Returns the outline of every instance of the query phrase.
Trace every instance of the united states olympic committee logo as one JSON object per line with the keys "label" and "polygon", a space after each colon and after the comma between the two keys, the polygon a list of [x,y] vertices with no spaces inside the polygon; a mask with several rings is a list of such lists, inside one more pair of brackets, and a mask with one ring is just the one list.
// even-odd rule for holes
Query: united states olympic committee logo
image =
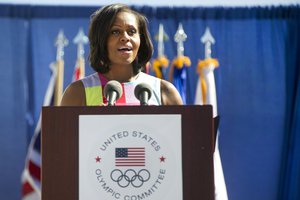
{"label": "united states olympic committee logo", "polygon": [[166,164],[167,160],[167,154],[162,151],[162,147],[159,141],[148,133],[137,131],[122,130],[122,131],[113,134],[105,140],[100,143],[95,150],[93,160],[94,179],[97,183],[97,188],[106,199],[141,200],[154,199],[151,197],[157,196],[166,178],[168,177]]}

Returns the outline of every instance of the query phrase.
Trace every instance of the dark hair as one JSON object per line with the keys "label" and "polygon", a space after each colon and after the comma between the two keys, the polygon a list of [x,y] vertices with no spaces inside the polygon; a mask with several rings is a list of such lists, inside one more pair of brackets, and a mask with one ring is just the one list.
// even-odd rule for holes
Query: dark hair
{"label": "dark hair", "polygon": [[89,58],[90,64],[94,70],[101,73],[105,73],[109,71],[109,66],[110,62],[108,57],[107,42],[110,32],[111,27],[113,24],[118,13],[121,12],[126,12],[134,14],[137,20],[140,37],[140,45],[137,56],[133,63],[133,70],[136,75],[141,69],[145,67],[147,62],[151,59],[153,52],[153,45],[151,41],[147,26],[148,21],[146,17],[139,13],[131,9],[127,5],[119,4],[113,4],[111,5],[105,6],[93,13],[91,17],[89,30],[90,52]]}

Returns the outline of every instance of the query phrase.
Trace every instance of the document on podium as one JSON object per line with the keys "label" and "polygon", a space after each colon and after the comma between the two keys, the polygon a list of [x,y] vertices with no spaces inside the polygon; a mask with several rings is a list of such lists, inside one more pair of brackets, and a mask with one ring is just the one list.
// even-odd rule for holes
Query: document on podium
{"label": "document on podium", "polygon": [[79,200],[97,200],[101,199],[110,200],[157,200],[161,199],[168,200],[183,200],[182,169],[182,123],[180,114],[140,114],[128,115],[79,115]]}

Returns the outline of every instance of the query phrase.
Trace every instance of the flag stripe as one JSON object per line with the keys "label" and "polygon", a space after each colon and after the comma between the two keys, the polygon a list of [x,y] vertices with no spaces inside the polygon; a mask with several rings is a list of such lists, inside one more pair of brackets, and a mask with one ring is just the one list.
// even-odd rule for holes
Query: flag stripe
{"label": "flag stripe", "polygon": [[28,181],[27,181],[23,183],[22,188],[22,195],[25,196],[30,193],[34,191],[34,190],[31,185],[30,185]]}
{"label": "flag stripe", "polygon": [[32,149],[32,151],[30,151],[29,156],[29,160],[30,158],[31,162],[36,163],[34,164],[39,166],[41,164],[40,153],[41,152],[34,150],[36,149]]}
{"label": "flag stripe", "polygon": [[40,177],[41,177],[40,172],[41,174],[40,170],[40,166],[37,165],[30,160],[29,159],[29,164],[28,168],[29,166],[29,171],[30,173],[35,179],[40,180],[41,180]]}
{"label": "flag stripe", "polygon": [[143,166],[144,168],[145,164],[143,163],[116,163],[117,168],[118,167],[123,167],[134,166],[138,167],[136,166]]}

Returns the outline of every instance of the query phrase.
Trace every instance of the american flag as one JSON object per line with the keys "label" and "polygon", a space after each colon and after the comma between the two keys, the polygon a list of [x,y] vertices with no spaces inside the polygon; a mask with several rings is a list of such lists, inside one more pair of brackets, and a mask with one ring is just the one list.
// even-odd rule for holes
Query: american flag
{"label": "american flag", "polygon": [[[40,141],[41,133],[41,116],[40,114],[38,122],[31,140],[28,150],[27,156],[25,162],[25,167],[23,171],[22,178],[22,200],[41,200],[41,150],[40,145],[41,139]],[[44,99],[43,106],[48,106],[53,105],[54,99],[54,93],[55,83],[57,75],[57,72],[55,63],[52,63],[50,66],[52,73]]]}
{"label": "american flag", "polygon": [[145,147],[131,147],[127,148],[116,148],[115,151],[115,166],[118,167],[140,167],[145,166]]}

